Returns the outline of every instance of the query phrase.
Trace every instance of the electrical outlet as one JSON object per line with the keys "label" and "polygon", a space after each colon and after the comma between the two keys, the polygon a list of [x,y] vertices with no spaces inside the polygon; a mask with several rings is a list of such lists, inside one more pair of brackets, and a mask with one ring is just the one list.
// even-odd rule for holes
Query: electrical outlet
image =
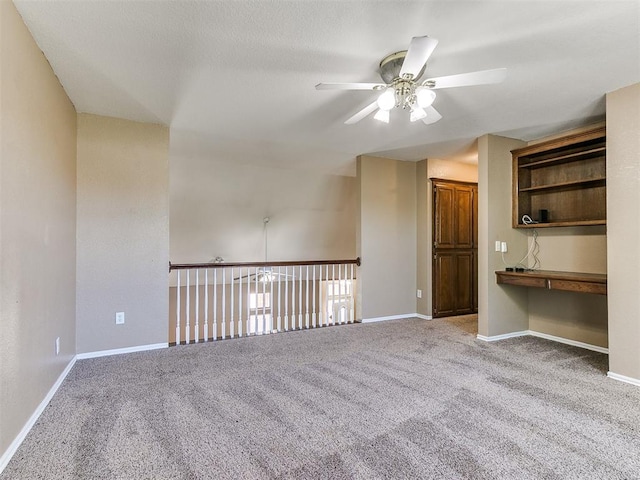
{"label": "electrical outlet", "polygon": [[502,242],[498,240],[496,240],[495,243],[495,251],[497,252],[501,252],[501,244]]}
{"label": "electrical outlet", "polygon": [[118,324],[124,324],[125,322],[125,313],[123,312],[116,312],[115,317],[115,323]]}
{"label": "electrical outlet", "polygon": [[423,290],[419,289],[417,291],[417,298],[422,298],[422,291]]}
{"label": "electrical outlet", "polygon": [[60,337],[57,337],[55,341],[55,354],[58,355],[59,355],[60,349]]}
{"label": "electrical outlet", "polygon": [[501,252],[503,253],[507,253],[508,250],[507,246],[507,242],[501,242]]}

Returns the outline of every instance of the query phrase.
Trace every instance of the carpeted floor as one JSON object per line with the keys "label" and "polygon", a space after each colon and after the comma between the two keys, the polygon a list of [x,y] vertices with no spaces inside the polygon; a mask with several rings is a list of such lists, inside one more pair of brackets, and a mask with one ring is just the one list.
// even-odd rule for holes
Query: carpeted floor
{"label": "carpeted floor", "polygon": [[334,327],[79,361],[0,478],[7,479],[249,479],[257,478],[360,479],[640,479],[640,388],[606,378],[607,356],[529,336],[487,344],[475,339],[475,318],[464,317],[450,320],[403,320]]}

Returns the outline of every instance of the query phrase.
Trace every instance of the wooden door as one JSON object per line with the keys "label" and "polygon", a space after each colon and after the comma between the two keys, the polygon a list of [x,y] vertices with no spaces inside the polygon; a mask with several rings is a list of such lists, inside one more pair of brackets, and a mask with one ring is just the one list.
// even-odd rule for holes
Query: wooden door
{"label": "wooden door", "polygon": [[433,317],[441,317],[477,312],[477,184],[433,179]]}

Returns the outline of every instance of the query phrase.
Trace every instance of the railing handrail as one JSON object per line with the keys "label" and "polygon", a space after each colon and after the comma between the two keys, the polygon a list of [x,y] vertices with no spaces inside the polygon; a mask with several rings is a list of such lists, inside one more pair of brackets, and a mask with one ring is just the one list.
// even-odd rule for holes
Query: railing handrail
{"label": "railing handrail", "polygon": [[307,265],[327,265],[350,264],[361,265],[360,256],[355,259],[335,260],[314,260],[290,261],[268,262],[223,262],[203,263],[181,264],[174,264],[169,261],[169,271],[186,269],[209,268],[240,267],[273,267]]}

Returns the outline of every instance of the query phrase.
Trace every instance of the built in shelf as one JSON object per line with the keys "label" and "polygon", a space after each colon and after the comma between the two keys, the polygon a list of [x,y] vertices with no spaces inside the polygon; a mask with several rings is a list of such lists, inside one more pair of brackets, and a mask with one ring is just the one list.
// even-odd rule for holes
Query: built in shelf
{"label": "built in shelf", "polygon": [[[606,127],[598,127],[513,150],[512,154],[513,159],[512,176],[513,194],[512,223],[513,228],[533,228],[596,225],[606,225]],[[522,217],[527,216],[536,221],[546,220],[536,224],[524,224]]]}
{"label": "built in shelf", "polygon": [[561,164],[585,160],[591,158],[596,158],[601,155],[605,155],[606,151],[606,146],[601,146],[596,148],[551,158],[546,158],[539,160],[535,160],[520,164],[517,168],[530,169],[541,168]]}
{"label": "built in shelf", "polygon": [[583,226],[587,226],[606,225],[606,219],[589,220],[585,220],[581,219],[581,220],[550,222],[543,223],[523,224],[519,224],[517,228],[539,228],[560,227]]}
{"label": "built in shelf", "polygon": [[519,192],[538,192],[556,190],[562,190],[579,189],[591,187],[606,186],[606,177],[600,177],[598,178],[592,178],[587,180],[583,180],[550,184],[524,188],[520,188]]}

